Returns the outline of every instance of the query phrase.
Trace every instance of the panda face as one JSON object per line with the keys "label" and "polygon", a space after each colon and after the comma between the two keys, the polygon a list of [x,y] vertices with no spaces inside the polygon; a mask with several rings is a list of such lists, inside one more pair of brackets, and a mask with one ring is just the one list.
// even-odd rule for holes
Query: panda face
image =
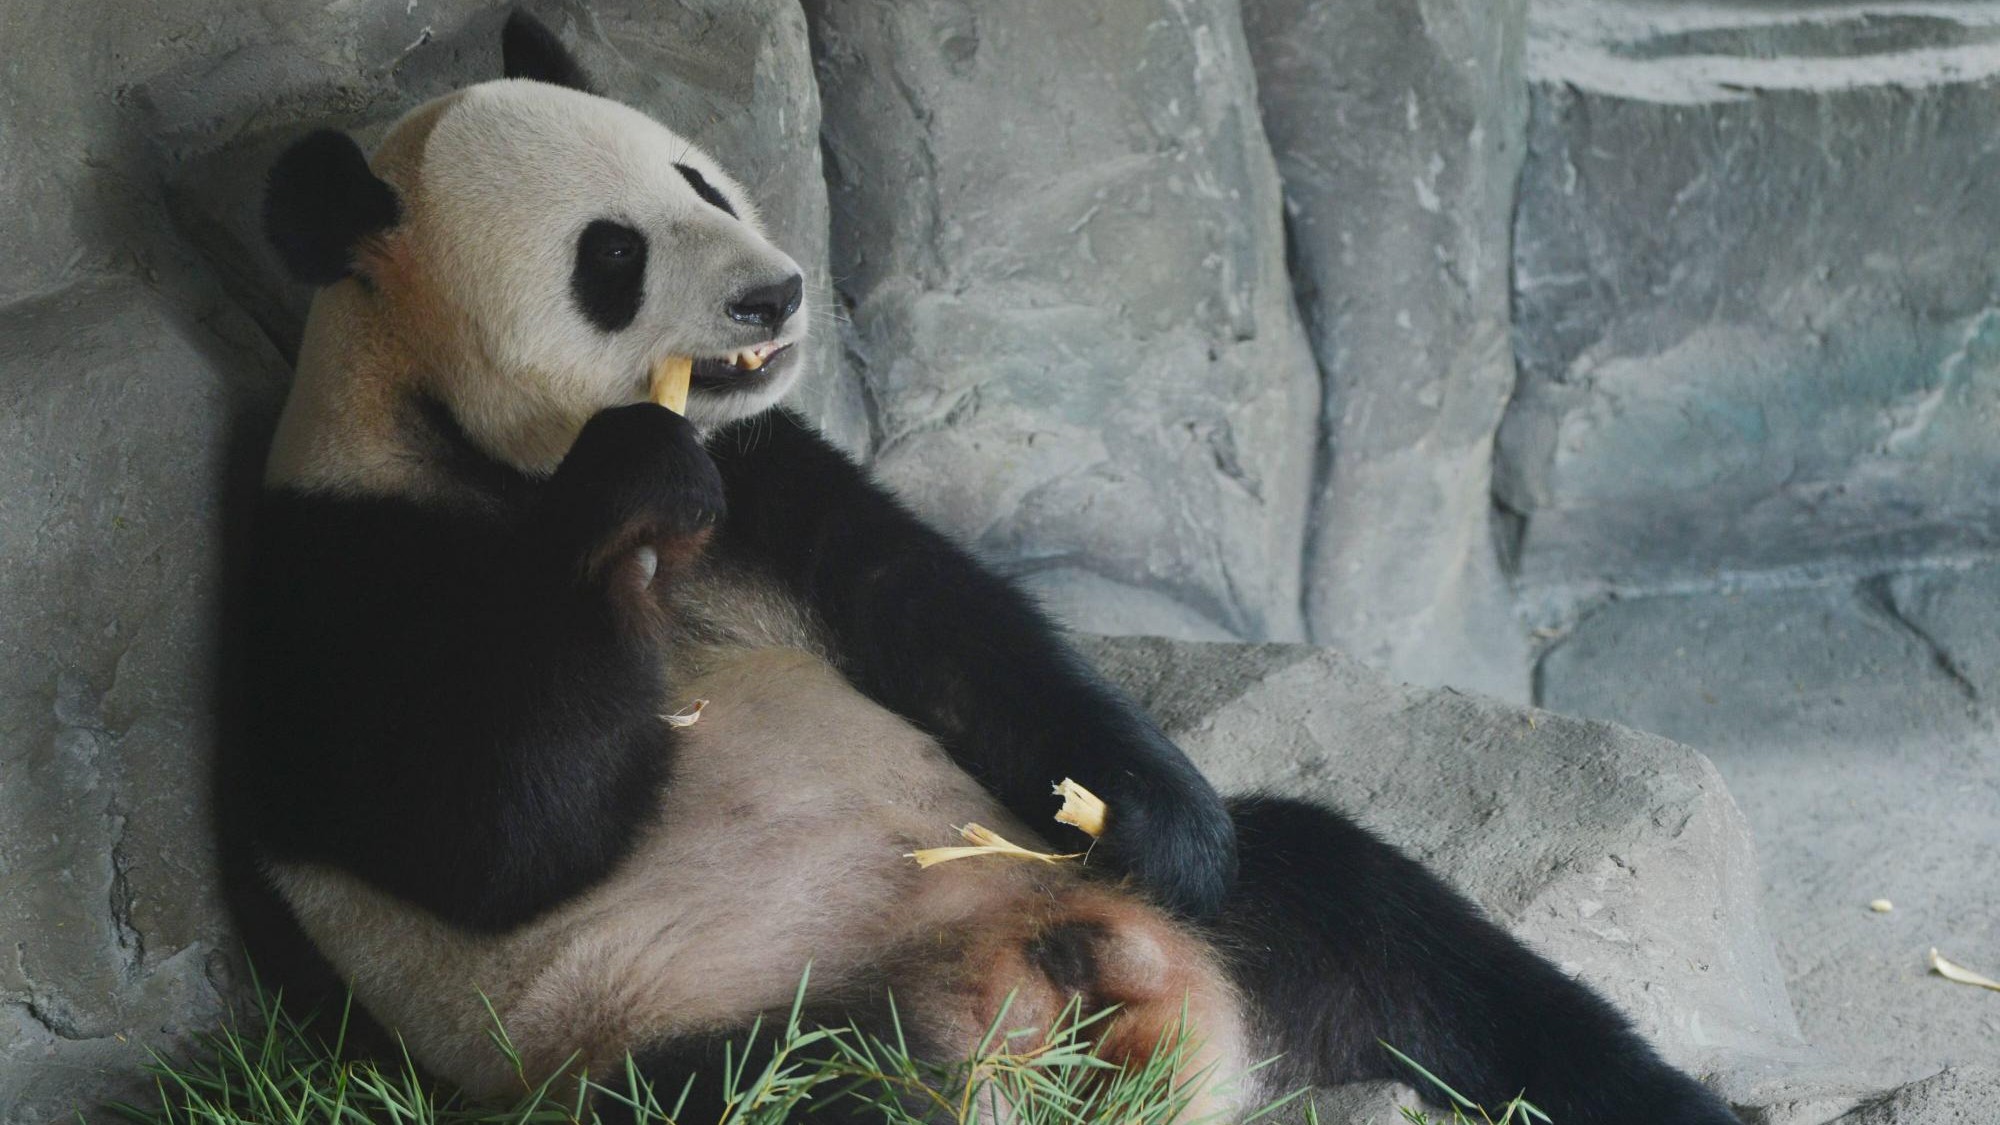
{"label": "panda face", "polygon": [[696,358],[688,417],[705,428],[759,412],[774,403],[795,381],[809,314],[797,263],[768,243],[745,191],[696,146],[634,109],[582,92],[527,80],[502,80],[461,90],[431,125],[419,159],[397,187],[406,207],[398,233],[459,331],[449,352],[457,369],[435,375],[464,425],[490,449],[528,468],[545,468],[547,442],[522,439],[518,414],[526,407],[573,430],[597,410],[645,399],[653,366],[671,355]]}

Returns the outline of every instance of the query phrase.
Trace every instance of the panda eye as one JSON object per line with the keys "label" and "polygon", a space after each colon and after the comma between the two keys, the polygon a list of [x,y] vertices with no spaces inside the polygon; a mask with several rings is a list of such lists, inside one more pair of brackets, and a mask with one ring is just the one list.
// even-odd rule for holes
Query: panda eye
{"label": "panda eye", "polygon": [[613,220],[601,219],[591,222],[579,236],[571,282],[573,299],[584,316],[602,330],[615,332],[632,324],[643,301],[647,242],[639,231]]}
{"label": "panda eye", "polygon": [[598,220],[587,227],[580,241],[580,251],[607,263],[625,263],[639,258],[644,254],[645,244],[643,236],[631,228],[606,220]]}

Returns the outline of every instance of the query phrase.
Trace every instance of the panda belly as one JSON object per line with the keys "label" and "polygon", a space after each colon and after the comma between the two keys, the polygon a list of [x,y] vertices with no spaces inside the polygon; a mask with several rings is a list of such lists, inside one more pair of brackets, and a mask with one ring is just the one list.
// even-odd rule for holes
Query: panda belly
{"label": "panda belly", "polygon": [[378,1019],[401,1034],[419,1062],[479,1095],[519,1091],[519,1077],[488,1037],[490,1002],[531,1073],[550,1073],[575,1054],[597,1071],[634,1046],[740,1026],[755,1015],[788,1006],[809,964],[816,996],[878,985],[891,963],[918,966],[928,991],[950,992],[970,951],[957,937],[1077,883],[1070,869],[989,859],[920,871],[906,852],[958,842],[953,826],[977,820],[1032,848],[1040,842],[922,733],[860,695],[824,659],[796,648],[767,647],[709,651],[696,678],[678,682],[676,705],[707,699],[702,719],[682,734],[658,819],[621,867],[587,893],[516,931],[491,936],[462,932],[340,871],[300,864],[273,865],[269,872],[308,934]]}

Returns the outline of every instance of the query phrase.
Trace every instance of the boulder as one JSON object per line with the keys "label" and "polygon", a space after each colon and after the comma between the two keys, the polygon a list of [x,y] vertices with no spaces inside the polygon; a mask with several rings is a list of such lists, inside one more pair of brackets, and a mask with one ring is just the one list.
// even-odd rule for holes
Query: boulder
{"label": "boulder", "polygon": [[1433,867],[1539,952],[1607,994],[1674,1061],[1699,1073],[1733,1067],[1798,1046],[1798,1031],[1759,908],[1760,882],[1748,829],[1714,769],[1699,753],[1655,736],[1457,692],[1396,685],[1335,650],[1299,646],[1186,644],[1153,639],[1092,640],[1086,647],[1112,677],[1134,693],[1225,793],[1260,789],[1331,803]]}
{"label": "boulder", "polygon": [[243,495],[244,449],[261,445],[282,389],[283,365],[255,332],[225,309],[182,309],[142,285],[126,282],[78,286],[0,310],[0,604],[8,607],[0,631],[0,928],[10,947],[0,966],[0,1122],[53,1121],[78,1108],[77,1096],[133,1093],[149,1049],[169,1049],[213,1024],[237,970],[216,891],[207,819],[208,757],[215,735],[213,669],[231,502]]}
{"label": "boulder", "polygon": [[953,0],[882,4],[808,1],[822,93],[835,275],[850,315],[875,426],[874,469],[920,511],[1024,578],[1078,626],[1202,636],[1300,638],[1300,565],[1319,387],[1285,274],[1277,178],[1258,118],[1254,81],[1234,0],[1024,0],[1001,9]]}
{"label": "boulder", "polygon": [[1510,331],[1510,221],[1525,141],[1526,91],[1522,61],[1528,6],[1525,0],[1361,0],[1245,0],[1244,14],[1263,117],[1282,176],[1294,284],[1324,384],[1325,396],[1305,575],[1306,621],[1311,639],[1361,656],[1406,680],[1455,686],[1524,701],[1527,695],[1526,629],[1515,619],[1496,551],[1491,485],[1494,433],[1515,380]]}

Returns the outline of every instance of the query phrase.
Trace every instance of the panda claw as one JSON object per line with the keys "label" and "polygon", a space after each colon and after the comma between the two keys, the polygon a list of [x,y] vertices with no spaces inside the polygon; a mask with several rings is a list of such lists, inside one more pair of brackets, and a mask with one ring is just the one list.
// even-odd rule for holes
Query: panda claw
{"label": "panda claw", "polygon": [[656,548],[649,545],[642,545],[634,551],[633,559],[639,571],[639,585],[642,589],[648,587],[657,573],[659,565],[659,554]]}

